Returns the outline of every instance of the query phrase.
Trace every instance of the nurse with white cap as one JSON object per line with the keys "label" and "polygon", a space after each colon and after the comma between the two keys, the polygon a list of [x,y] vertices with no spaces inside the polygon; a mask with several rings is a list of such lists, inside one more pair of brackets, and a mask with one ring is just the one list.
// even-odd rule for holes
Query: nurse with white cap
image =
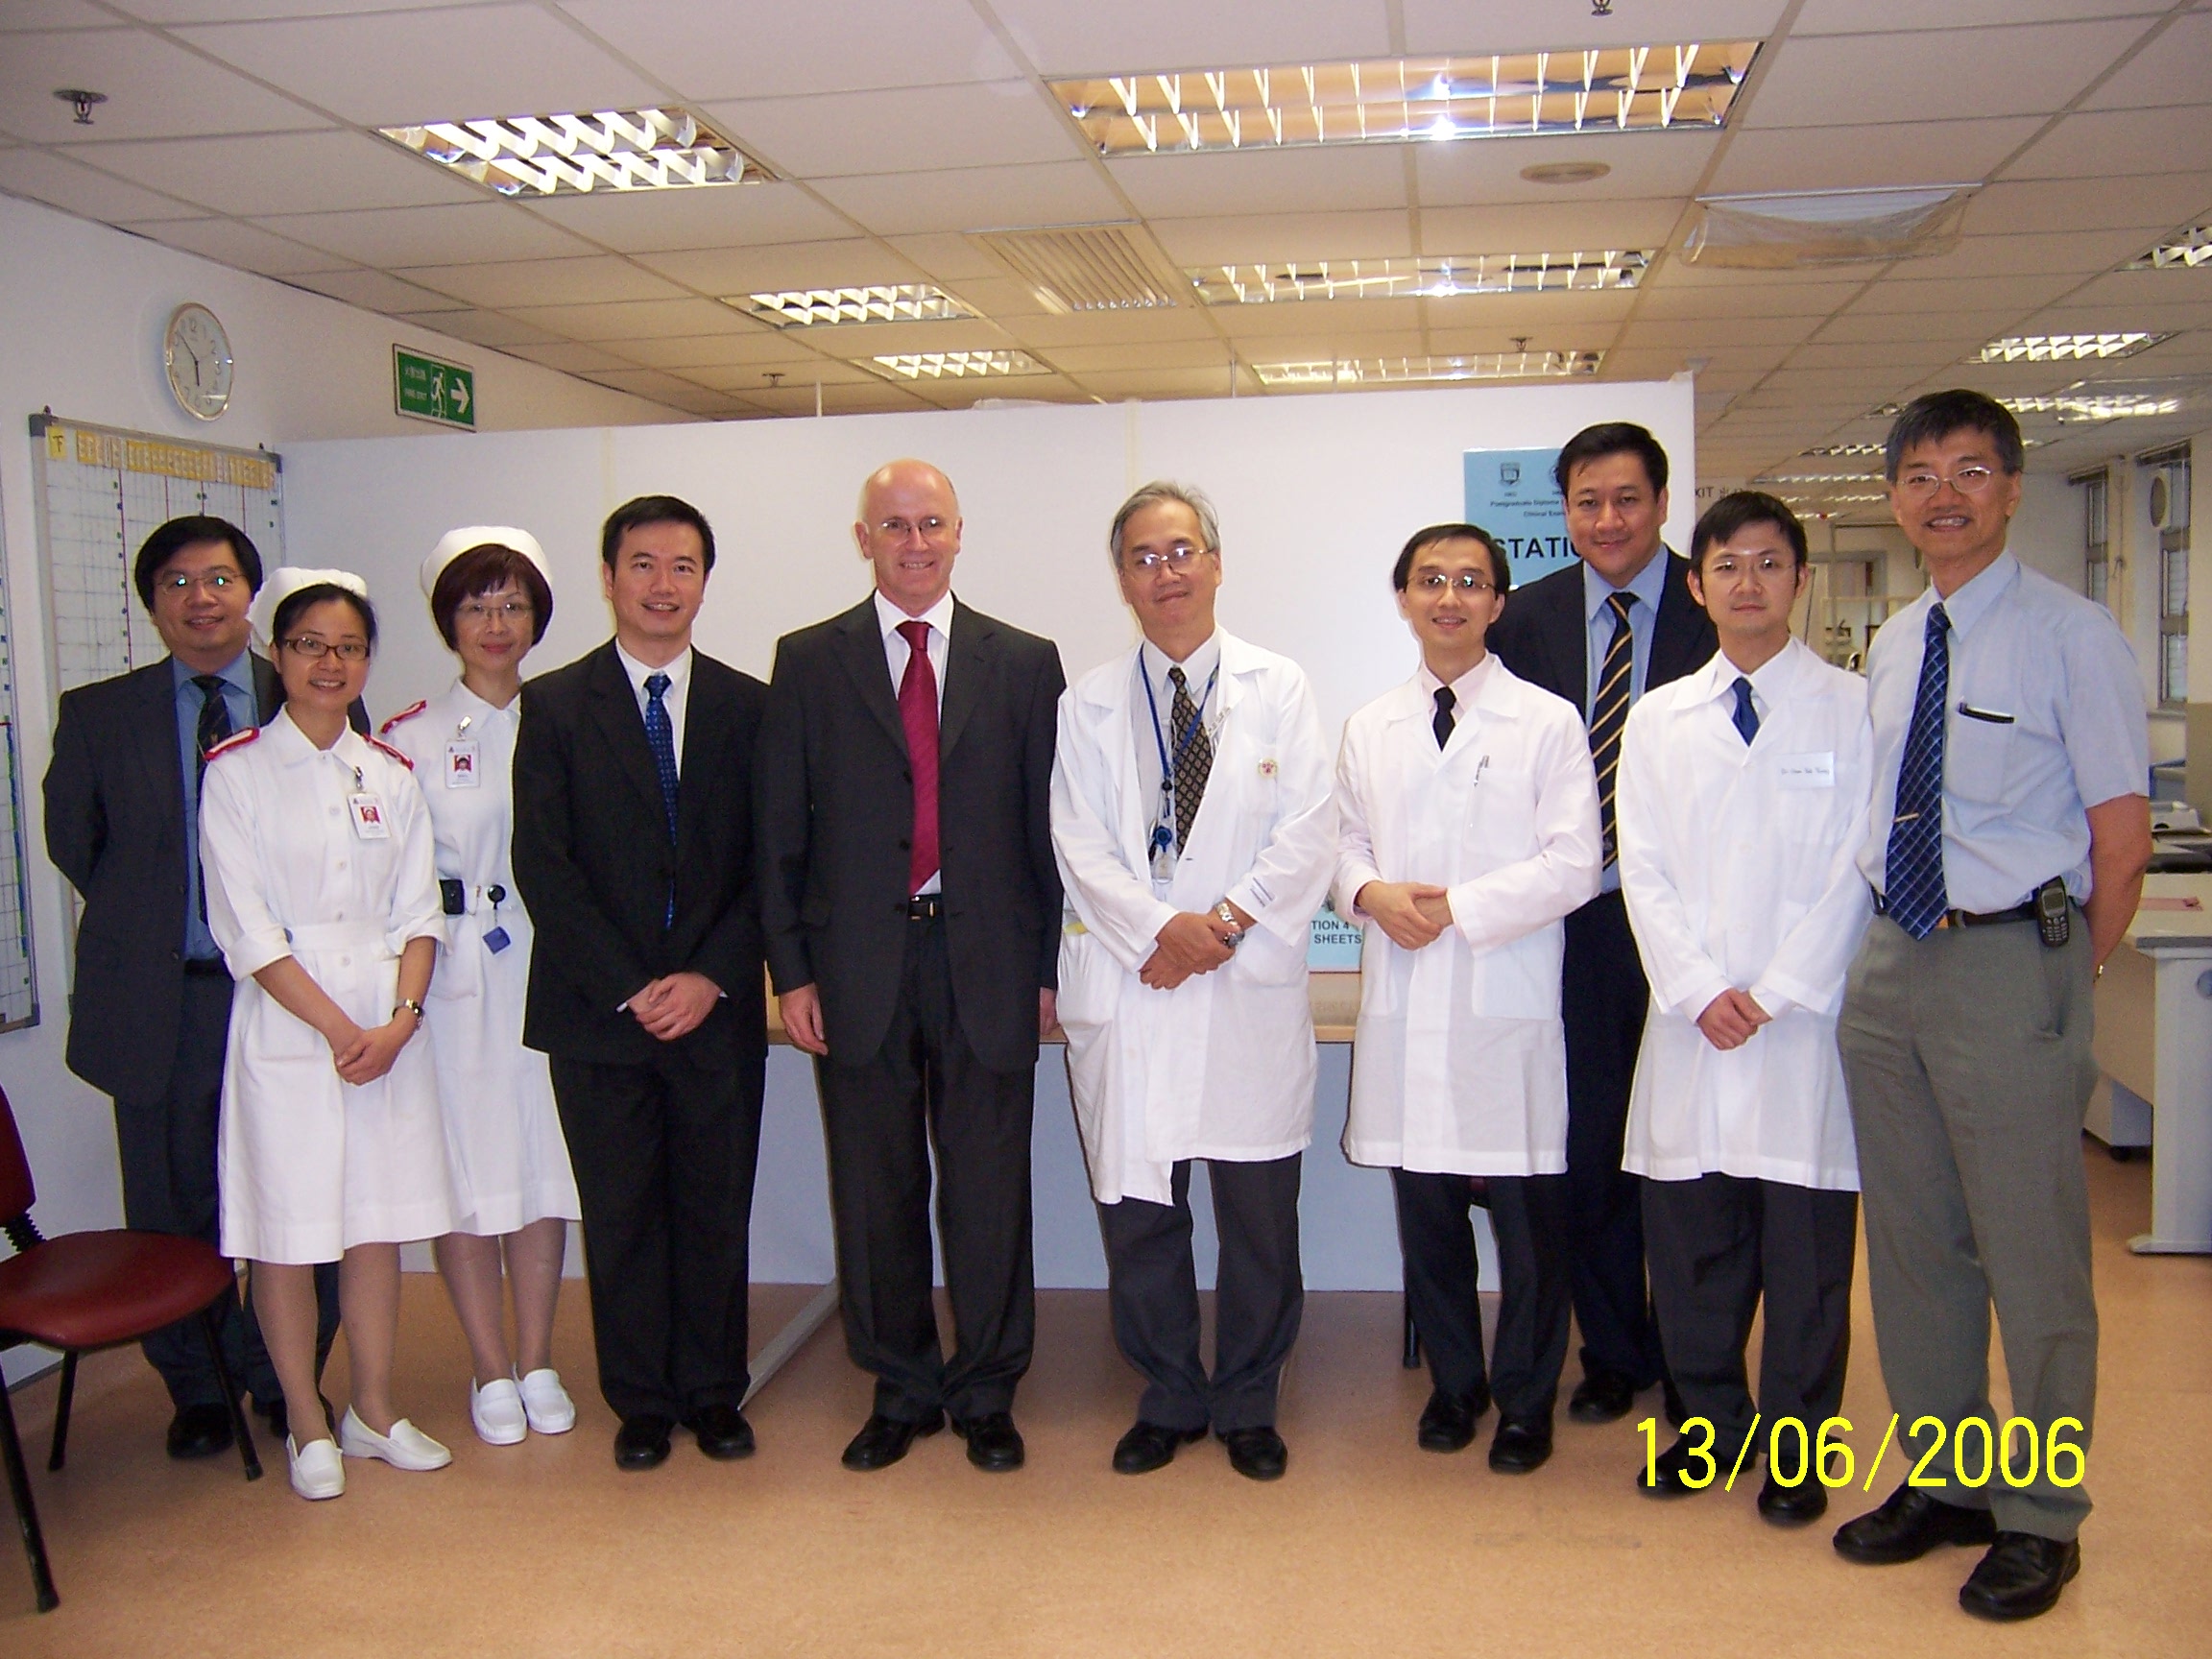
{"label": "nurse with white cap", "polygon": [[[352,730],[347,718],[368,677],[377,628],[364,582],[349,572],[284,567],[269,575],[250,613],[284,683],[285,707],[265,725],[212,747],[202,787],[201,849],[207,924],[235,982],[220,1114],[221,1240],[225,1255],[251,1262],[257,1313],[288,1407],[291,1484],[305,1499],[337,1498],[347,1483],[340,1453],[415,1471],[449,1463],[448,1451],[397,1413],[390,1395],[399,1299],[399,1243],[442,1235],[452,1225],[434,1066],[420,1034],[442,926],[430,822],[406,757]],[[338,1260],[353,1396],[334,1441],[325,1434],[315,1375],[316,1310],[312,1264]]]}
{"label": "nurse with white cap", "polygon": [[[392,718],[382,736],[410,758],[429,809],[446,925],[445,950],[430,994],[429,1038],[443,1105],[455,1221],[434,1251],[472,1353],[470,1414],[478,1437],[493,1445],[517,1444],[528,1432],[564,1433],[575,1423],[575,1408],[551,1362],[551,1337],[569,1222],[581,1213],[544,1055],[522,1046],[521,1030],[534,929],[517,893],[509,857],[514,816],[511,772],[518,720],[521,661],[546,631],[553,604],[542,548],[528,532],[509,526],[469,526],[447,533],[421,566],[421,582],[442,638],[460,660],[461,675],[447,689]],[[514,1303],[516,1342],[507,1342],[502,1262]]]}

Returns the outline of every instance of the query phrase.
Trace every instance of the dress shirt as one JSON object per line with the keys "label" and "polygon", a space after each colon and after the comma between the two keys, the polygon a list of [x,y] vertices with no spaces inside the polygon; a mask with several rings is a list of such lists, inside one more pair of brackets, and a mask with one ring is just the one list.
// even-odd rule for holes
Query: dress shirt
{"label": "dress shirt", "polygon": [[[908,621],[919,620],[928,624],[927,644],[928,658],[933,673],[939,713],[942,717],[949,652],[950,628],[956,607],[950,589],[937,603],[918,616],[910,616],[892,603],[878,589],[873,596],[895,700],[902,684],[912,650],[900,628]],[[936,895],[944,891],[942,867],[930,875],[917,891],[917,896]],[[940,795],[940,817],[942,821],[944,799]]]}
{"label": "dress shirt", "polygon": [[[220,950],[202,914],[202,872],[199,852],[199,770],[198,729],[203,701],[201,688],[193,684],[196,672],[172,656],[176,713],[182,779],[187,881],[185,910],[184,954],[188,959],[208,960],[219,957]],[[242,652],[219,673],[233,733],[252,729],[258,724],[250,653]]]}
{"label": "dress shirt", "polygon": [[[1209,679],[1216,676],[1220,662],[1220,632],[1218,628],[1183,661],[1177,664],[1148,639],[1142,641],[1137,657],[1138,674],[1132,722],[1147,831],[1160,819],[1162,775],[1160,744],[1165,742],[1171,759],[1176,747],[1171,709],[1175,689],[1166,675],[1170,666],[1182,668],[1189,696],[1195,707],[1205,694]],[[1200,711],[1201,724],[1211,739],[1219,737],[1224,697],[1217,682]],[[1184,852],[1179,846],[1171,851],[1166,868]],[[1157,741],[1151,712],[1156,706],[1158,715]],[[1154,701],[1144,702],[1147,680]]]}
{"label": "dress shirt", "polygon": [[[2086,806],[2147,791],[2149,761],[2145,699],[2132,651],[2108,611],[2033,571],[2007,552],[1942,601],[1951,624],[1944,735],[1942,870],[1950,906],[1987,913],[2021,905],[2045,880],[2061,876],[2077,902],[2091,891]],[[1875,750],[1875,783],[1869,831],[1859,867],[1876,891],[1884,891],[1886,859],[1901,762],[1924,654],[1927,613],[1937,598],[1932,587],[1881,628],[1867,655],[1867,674]]]}
{"label": "dress shirt", "polygon": [[[1586,628],[1586,677],[1582,711],[1586,724],[1592,716],[1602,667],[1617,621],[1608,600],[1616,590],[1633,594],[1638,602],[1629,609],[1632,632],[1631,704],[1644,694],[1659,608],[1665,591],[1668,551],[1663,544],[1635,577],[1618,589],[1584,560],[1581,565]],[[1603,867],[1599,892],[1614,892],[1621,886],[1618,862]]]}
{"label": "dress shirt", "polygon": [[687,645],[678,657],[658,668],[651,667],[635,659],[616,643],[617,656],[632,684],[641,721],[651,699],[645,682],[654,672],[668,675],[669,684],[663,694],[662,703],[669,719],[676,765],[681,779],[684,755],[688,685],[694,651]]}

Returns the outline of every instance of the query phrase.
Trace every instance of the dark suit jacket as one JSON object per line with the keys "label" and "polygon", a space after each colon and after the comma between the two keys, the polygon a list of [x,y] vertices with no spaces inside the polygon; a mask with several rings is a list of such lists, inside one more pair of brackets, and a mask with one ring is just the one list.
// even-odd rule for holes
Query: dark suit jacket
{"label": "dark suit jacket", "polygon": [[[187,886],[182,778],[171,658],[68,692],[61,697],[51,762],[43,783],[46,844],[52,860],[83,897],[66,1057],[72,1072],[106,1094],[136,1101],[154,1101],[163,1094],[176,1057],[182,1005],[184,913]],[[268,720],[283,704],[282,685],[271,663],[252,658],[258,720]]]}
{"label": "dark suit jacket", "polygon": [[[536,930],[523,1032],[525,1045],[553,1055],[607,1063],[642,1063],[661,1046],[620,1005],[651,980],[682,970],[700,973],[723,989],[726,998],[698,1028],[679,1041],[717,1065],[765,1051],[765,1016],[751,815],[755,747],[767,689],[759,682],[696,651],[686,700],[676,837],[669,837],[658,775],[632,685],[611,641],[581,660],[525,684],[514,770],[516,819],[512,852],[516,880]],[[670,881],[674,880],[674,925],[664,926]]]}
{"label": "dark suit jacket", "polygon": [[[1513,674],[1566,699],[1579,710],[1587,711],[1587,628],[1581,562],[1577,561],[1508,595],[1503,613],[1489,633],[1487,642]],[[1709,617],[1691,596],[1687,584],[1688,561],[1666,551],[1667,570],[1647,660],[1646,691],[1701,668],[1717,649],[1717,637]]]}
{"label": "dark suit jacket", "polygon": [[[757,840],[768,963],[778,991],[818,984],[831,1056],[864,1062],[883,1044],[898,998],[905,942],[913,794],[905,741],[872,596],[849,612],[780,640],[761,746]],[[1062,894],[1049,838],[1049,786],[1063,674],[1056,645],[956,603],[947,657],[940,726],[940,846],[948,949],[958,1018],[971,1048],[994,1071],[1024,1070],[1036,1063],[1039,989],[1055,987]]]}

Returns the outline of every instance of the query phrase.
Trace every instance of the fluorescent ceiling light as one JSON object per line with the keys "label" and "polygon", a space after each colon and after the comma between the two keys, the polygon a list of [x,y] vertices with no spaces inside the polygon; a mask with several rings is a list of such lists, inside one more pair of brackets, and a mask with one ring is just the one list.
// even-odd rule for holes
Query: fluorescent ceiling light
{"label": "fluorescent ceiling light", "polygon": [[945,291],[927,283],[759,293],[725,301],[727,304],[780,328],[871,323],[970,319],[977,314]]}
{"label": "fluorescent ceiling light", "polygon": [[1719,128],[1760,47],[1755,40],[1152,73],[1148,72],[1051,82],[1051,88],[1103,156],[1589,132]]}
{"label": "fluorescent ceiling light", "polygon": [[908,380],[1016,375],[1049,373],[1028,353],[1019,350],[955,350],[950,351],[879,355],[871,359],[880,373]]}
{"label": "fluorescent ceiling light", "polygon": [[2174,268],[2191,268],[2212,264],[2212,225],[2203,225],[2190,228],[2172,240],[2156,245],[2123,268],[2136,270]]}
{"label": "fluorescent ceiling light", "polygon": [[1982,348],[1978,360],[1984,363],[2024,361],[2040,362],[2078,359],[2107,359],[2130,356],[2173,337],[2170,333],[2137,332],[2112,332],[2108,333],[2002,337]]}
{"label": "fluorescent ceiling light", "polygon": [[1697,198],[1702,216],[1684,240],[1684,257],[1692,264],[1730,268],[1770,269],[1927,256],[1954,250],[1966,200],[1978,186],[1964,183],[1920,187],[1727,195]]}
{"label": "fluorescent ceiling light", "polygon": [[1790,473],[1767,475],[1754,481],[1768,484],[1828,484],[1884,482],[1884,474],[1860,472],[1856,473]]}
{"label": "fluorescent ceiling light", "polygon": [[1801,453],[1811,457],[1829,458],[1885,454],[1885,445],[1878,443],[1862,442],[1828,445],[1808,449]]}
{"label": "fluorescent ceiling light", "polygon": [[1846,503],[1865,503],[1887,501],[1887,494],[1881,493],[1853,493],[1812,495],[1784,493],[1780,498],[1791,506],[1808,506],[1816,507]]}
{"label": "fluorescent ceiling light", "polygon": [[2183,400],[2178,395],[2151,392],[2097,392],[2084,389],[2069,389],[2054,396],[1999,398],[2001,403],[2015,414],[2056,414],[2061,422],[2088,422],[2113,419],[2156,417],[2179,412]]}
{"label": "fluorescent ceiling light", "polygon": [[1204,302],[1214,305],[1296,301],[1376,298],[1437,298],[1463,295],[1563,290],[1627,289],[1635,287],[1653,255],[1650,250],[1294,262],[1263,265],[1189,267],[1185,272]]}
{"label": "fluorescent ceiling light", "polygon": [[507,196],[541,196],[724,185],[767,180],[771,175],[726,138],[679,108],[464,120],[379,130],[384,137]]}
{"label": "fluorescent ceiling light", "polygon": [[1445,356],[1343,359],[1250,365],[1263,385],[1284,387],[1356,386],[1387,383],[1588,376],[1597,373],[1603,352],[1587,351],[1530,351]]}

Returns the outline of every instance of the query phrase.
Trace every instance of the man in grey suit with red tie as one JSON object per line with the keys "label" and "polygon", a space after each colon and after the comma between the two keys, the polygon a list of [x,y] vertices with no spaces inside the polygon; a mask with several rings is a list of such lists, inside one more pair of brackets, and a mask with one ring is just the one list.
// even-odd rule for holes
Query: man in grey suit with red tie
{"label": "man in grey suit with red tie", "polygon": [[[858,607],[781,640],[761,735],[757,837],[767,959],[790,1040],[815,1057],[829,1156],[844,1324],[853,1359],[877,1377],[873,1410],[842,1458],[854,1471],[886,1468],[950,1416],[978,1468],[1018,1469],[1025,1455],[1010,1407],[1034,1338],[1029,1155],[1038,1040],[1053,1023],[1061,895],[1049,836],[1048,798],[1062,671],[1055,646],[959,604],[950,589],[963,524],[950,482],[925,462],[897,461],[866,480],[854,535],[877,586]],[[956,1337],[950,1360],[942,1353],[931,1294],[930,1147],[935,1146],[940,1238]]]}

